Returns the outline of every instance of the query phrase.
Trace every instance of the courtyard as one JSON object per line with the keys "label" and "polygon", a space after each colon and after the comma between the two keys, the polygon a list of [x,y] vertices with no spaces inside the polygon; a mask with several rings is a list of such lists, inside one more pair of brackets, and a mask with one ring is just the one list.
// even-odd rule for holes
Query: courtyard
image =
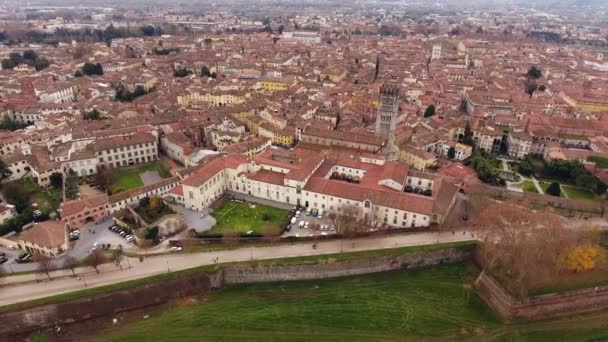
{"label": "courtyard", "polygon": [[215,218],[216,222],[215,226],[205,233],[209,235],[218,234],[258,234],[274,236],[279,235],[284,225],[288,224],[289,211],[268,206],[237,200],[225,200],[211,215]]}
{"label": "courtyard", "polygon": [[137,166],[117,169],[112,169],[112,180],[109,189],[112,195],[114,194],[153,183],[162,179],[170,177],[170,172],[168,168],[164,163],[165,162],[159,160],[151,163],[143,164]]}

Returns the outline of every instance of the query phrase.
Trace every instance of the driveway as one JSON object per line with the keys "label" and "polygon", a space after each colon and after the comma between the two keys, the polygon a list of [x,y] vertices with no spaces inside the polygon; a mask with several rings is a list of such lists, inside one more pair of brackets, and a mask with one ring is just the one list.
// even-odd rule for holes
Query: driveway
{"label": "driveway", "polygon": [[212,228],[216,223],[216,221],[210,214],[212,210],[206,207],[203,211],[196,211],[185,207],[181,205],[172,205],[172,209],[179,213],[183,215],[185,224],[189,229],[193,229],[198,232],[203,232],[208,230]]}

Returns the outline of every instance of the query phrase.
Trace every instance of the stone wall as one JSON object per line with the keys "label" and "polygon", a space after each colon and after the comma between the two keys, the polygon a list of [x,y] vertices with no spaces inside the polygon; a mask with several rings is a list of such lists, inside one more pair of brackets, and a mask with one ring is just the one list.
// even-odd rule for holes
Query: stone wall
{"label": "stone wall", "polygon": [[0,327],[0,340],[10,340],[10,336],[20,335],[58,325],[63,326],[85,320],[114,315],[123,312],[162,304],[173,298],[203,294],[214,288],[221,286],[221,271],[209,274],[203,273],[167,281],[106,293],[62,303],[44,305],[2,313],[2,323]]}
{"label": "stone wall", "polygon": [[234,284],[268,282],[292,281],[334,278],[398,270],[433,266],[443,264],[459,262],[471,259],[475,248],[472,244],[471,246],[464,248],[451,248],[385,257],[372,258],[338,262],[329,262],[314,264],[274,265],[264,265],[255,267],[243,266],[232,266],[224,269],[223,281],[225,285]]}
{"label": "stone wall", "polygon": [[518,300],[513,297],[507,292],[490,276],[483,271],[476,281],[476,285],[482,298],[496,311],[505,318],[510,319],[543,319],[556,317],[560,316],[577,314],[604,309],[608,309],[608,286],[594,288],[575,291],[537,296],[524,300]]}
{"label": "stone wall", "polygon": [[113,315],[123,312],[162,304],[174,298],[204,294],[211,289],[218,289],[226,285],[235,284],[331,278],[431,266],[468,260],[473,256],[475,245],[456,248],[451,248],[407,254],[389,257],[376,257],[340,262],[330,262],[314,264],[249,266],[229,265],[213,273],[201,273],[172,280],[97,295],[68,302],[44,305],[6,312],[2,314],[3,323],[0,327],[0,341],[9,336],[23,335],[35,331],[58,325],[63,326],[91,319]]}

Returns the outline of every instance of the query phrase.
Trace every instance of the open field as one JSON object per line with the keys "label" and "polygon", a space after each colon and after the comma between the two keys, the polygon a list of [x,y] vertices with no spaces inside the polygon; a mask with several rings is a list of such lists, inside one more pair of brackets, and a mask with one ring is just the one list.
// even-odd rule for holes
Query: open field
{"label": "open field", "polygon": [[253,205],[250,203],[244,202],[240,203],[232,200],[228,200],[221,204],[222,205],[211,214],[217,221],[215,226],[205,234],[244,233],[251,231],[255,234],[276,235],[280,233],[282,226],[288,223],[289,212],[285,210],[270,207],[258,204]]}
{"label": "open field", "polygon": [[331,280],[233,286],[211,293],[205,304],[175,307],[156,317],[120,328],[115,334],[99,341],[130,341],[152,339],[156,341],[190,341],[236,339],[250,336],[250,340],[283,339],[314,340],[389,340],[402,338],[406,336],[468,336],[497,326],[501,322],[483,303],[473,291],[464,288],[463,284],[471,284],[476,274],[473,269],[461,264],[407,272],[402,271]]}
{"label": "open field", "polygon": [[473,267],[464,263],[406,272],[401,271],[330,280],[279,283],[233,286],[212,293],[201,301],[175,302],[168,309],[155,312],[150,319],[129,322],[117,328],[113,327],[95,341],[125,342],[130,341],[286,341],[395,341],[414,340],[535,341],[584,341],[608,336],[608,323],[603,312],[572,318],[534,322],[522,322],[504,323],[481,301],[473,289],[468,288],[478,274]]}
{"label": "open field", "polygon": [[113,169],[112,172],[112,182],[109,188],[112,194],[114,194],[135,188],[143,186],[144,184],[140,177],[140,174],[146,171],[157,171],[161,177],[166,178],[168,175],[166,169],[162,161],[157,161],[132,167]]}
{"label": "open field", "polygon": [[519,187],[524,191],[529,192],[538,193],[536,188],[534,184],[531,180],[524,180],[523,182],[519,184]]}
{"label": "open field", "polygon": [[573,186],[561,185],[561,189],[562,193],[566,193],[570,199],[590,200],[594,200],[595,197],[594,194],[589,191],[585,189],[574,187]]}

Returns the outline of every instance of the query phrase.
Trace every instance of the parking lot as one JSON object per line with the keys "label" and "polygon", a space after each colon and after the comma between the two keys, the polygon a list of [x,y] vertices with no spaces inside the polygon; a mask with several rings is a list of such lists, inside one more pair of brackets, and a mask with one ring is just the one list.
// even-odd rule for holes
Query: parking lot
{"label": "parking lot", "polygon": [[316,217],[314,216],[312,211],[308,212],[303,208],[302,208],[299,215],[296,219],[294,224],[291,224],[293,221],[295,210],[290,217],[291,230],[283,232],[282,237],[287,237],[291,236],[300,237],[327,235],[335,234],[335,230],[333,228],[332,220],[325,216],[325,212],[322,218]]}
{"label": "parking lot", "polygon": [[[127,243],[123,237],[107,229],[113,224],[113,219],[109,218],[104,221],[99,223],[89,223],[80,229],[80,238],[74,242],[73,247],[69,250],[67,254],[79,260],[85,258],[97,242],[98,245],[105,244],[110,244],[111,248],[115,248],[118,244],[122,245],[123,249],[127,250],[135,248],[135,244]],[[0,246],[0,252],[6,253],[8,260],[0,266],[1,271],[6,273],[17,272],[22,272],[33,271],[37,269],[37,264],[33,262],[23,263],[17,263],[15,260],[16,257],[25,252],[20,250],[10,250]],[[53,261],[53,266],[60,267],[63,265],[66,255],[65,253]]]}

